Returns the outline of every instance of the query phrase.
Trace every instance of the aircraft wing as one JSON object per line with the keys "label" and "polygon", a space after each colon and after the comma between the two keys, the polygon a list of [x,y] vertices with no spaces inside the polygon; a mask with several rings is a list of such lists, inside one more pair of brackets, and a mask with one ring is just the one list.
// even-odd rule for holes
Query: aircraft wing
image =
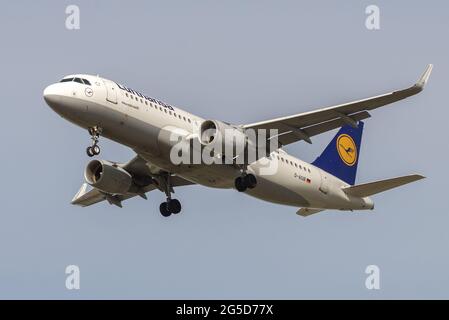
{"label": "aircraft wing", "polygon": [[419,80],[411,87],[368,98],[347,103],[298,114],[250,124],[243,125],[243,129],[278,129],[277,137],[280,144],[285,145],[302,140],[311,143],[311,137],[318,134],[349,124],[353,126],[357,126],[357,121],[365,119],[370,117],[369,111],[409,97],[422,91],[430,76],[433,66],[429,64]]}
{"label": "aircraft wing", "polygon": [[[147,165],[145,160],[138,155],[127,163],[120,166],[127,171],[134,177],[151,177],[152,183],[142,188],[139,193],[131,193],[124,195],[118,195],[108,194],[93,187],[86,183],[83,184],[71,202],[72,204],[86,207],[105,200],[112,204],[122,207],[121,202],[130,198],[137,196],[147,199],[145,193],[146,193],[156,189],[162,189],[163,181],[158,179],[158,176],[152,173]],[[173,175],[170,178],[172,187],[175,187],[195,184],[178,176]]]}

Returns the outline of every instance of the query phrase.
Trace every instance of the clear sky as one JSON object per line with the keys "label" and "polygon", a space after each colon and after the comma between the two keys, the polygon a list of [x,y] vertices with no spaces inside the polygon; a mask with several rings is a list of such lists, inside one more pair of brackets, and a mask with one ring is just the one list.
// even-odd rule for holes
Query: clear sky
{"label": "clear sky", "polygon": [[[447,145],[449,46],[447,40],[449,4],[445,1],[125,1],[5,1],[0,12],[2,133],[2,171],[0,225],[0,298],[368,298],[449,298],[449,225]],[[176,189],[176,197],[183,202],[183,214],[165,219],[157,210],[165,195],[157,191],[149,194],[148,201],[139,198],[127,201],[122,209],[103,203],[85,209],[69,204],[83,181],[83,170],[88,160],[84,148],[91,142],[87,132],[63,120],[46,105],[41,95],[44,87],[71,73],[99,74],[208,119],[220,119],[238,124],[259,121],[371,96],[413,84],[429,62],[436,66],[424,93],[375,111],[365,125],[357,183],[417,172],[426,175],[427,179],[375,197],[376,209],[372,212],[351,213],[328,211],[305,219],[296,215],[296,208],[267,203],[230,190],[223,191],[197,186]],[[314,138],[314,144],[297,143],[286,150],[307,161],[313,161],[332,138],[333,132]],[[133,156],[132,150],[102,138],[102,158],[125,162]],[[74,264],[81,268],[80,290],[65,289],[65,267]],[[372,3],[380,7],[380,30],[370,31],[365,26],[365,8]],[[365,289],[365,267],[374,264],[380,267],[380,291]],[[65,8],[71,3],[80,6],[80,30],[67,30]]]}

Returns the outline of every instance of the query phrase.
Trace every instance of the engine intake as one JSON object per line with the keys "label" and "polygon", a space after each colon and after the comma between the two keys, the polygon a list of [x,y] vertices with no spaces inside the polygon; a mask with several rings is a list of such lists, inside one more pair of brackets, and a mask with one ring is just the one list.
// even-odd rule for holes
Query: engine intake
{"label": "engine intake", "polygon": [[[200,129],[199,140],[201,144],[215,149],[227,156],[235,156],[244,153],[248,146],[249,140],[246,134],[241,130],[229,124],[215,120],[206,120],[201,124]],[[232,154],[227,154],[231,152],[232,150]]]}
{"label": "engine intake", "polygon": [[87,164],[84,174],[86,182],[92,186],[98,189],[107,193],[114,194],[126,194],[130,189],[133,183],[132,177],[127,171],[120,167],[114,164],[104,160],[93,160]]}

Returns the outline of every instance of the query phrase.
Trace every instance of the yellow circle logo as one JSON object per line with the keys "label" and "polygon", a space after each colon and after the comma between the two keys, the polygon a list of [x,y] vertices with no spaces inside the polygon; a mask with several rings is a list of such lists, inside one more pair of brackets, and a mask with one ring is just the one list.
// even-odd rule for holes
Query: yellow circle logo
{"label": "yellow circle logo", "polygon": [[357,151],[356,146],[354,141],[349,135],[345,134],[341,134],[337,139],[337,146],[338,153],[343,162],[347,165],[350,166],[354,165],[357,159]]}

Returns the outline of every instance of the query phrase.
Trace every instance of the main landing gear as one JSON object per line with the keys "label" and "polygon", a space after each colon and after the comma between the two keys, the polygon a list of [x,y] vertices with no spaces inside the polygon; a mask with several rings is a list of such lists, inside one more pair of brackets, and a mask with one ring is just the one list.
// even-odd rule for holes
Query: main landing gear
{"label": "main landing gear", "polygon": [[160,204],[160,211],[161,215],[165,217],[169,217],[172,214],[177,214],[181,212],[181,204],[179,200],[171,198],[171,193],[174,192],[174,191],[171,185],[170,178],[170,174],[166,174],[168,175],[165,178],[165,192],[167,197],[167,201]]}
{"label": "main landing gear", "polygon": [[101,149],[98,145],[99,138],[101,134],[102,130],[100,127],[96,126],[88,128],[88,131],[91,136],[92,141],[92,145],[88,147],[87,146],[86,152],[89,157],[92,157],[96,155],[100,154]]}
{"label": "main landing gear", "polygon": [[247,190],[248,189],[253,189],[257,184],[257,180],[255,176],[253,174],[249,173],[250,174],[243,173],[242,176],[237,177],[235,180],[235,187],[239,192],[243,192]]}

